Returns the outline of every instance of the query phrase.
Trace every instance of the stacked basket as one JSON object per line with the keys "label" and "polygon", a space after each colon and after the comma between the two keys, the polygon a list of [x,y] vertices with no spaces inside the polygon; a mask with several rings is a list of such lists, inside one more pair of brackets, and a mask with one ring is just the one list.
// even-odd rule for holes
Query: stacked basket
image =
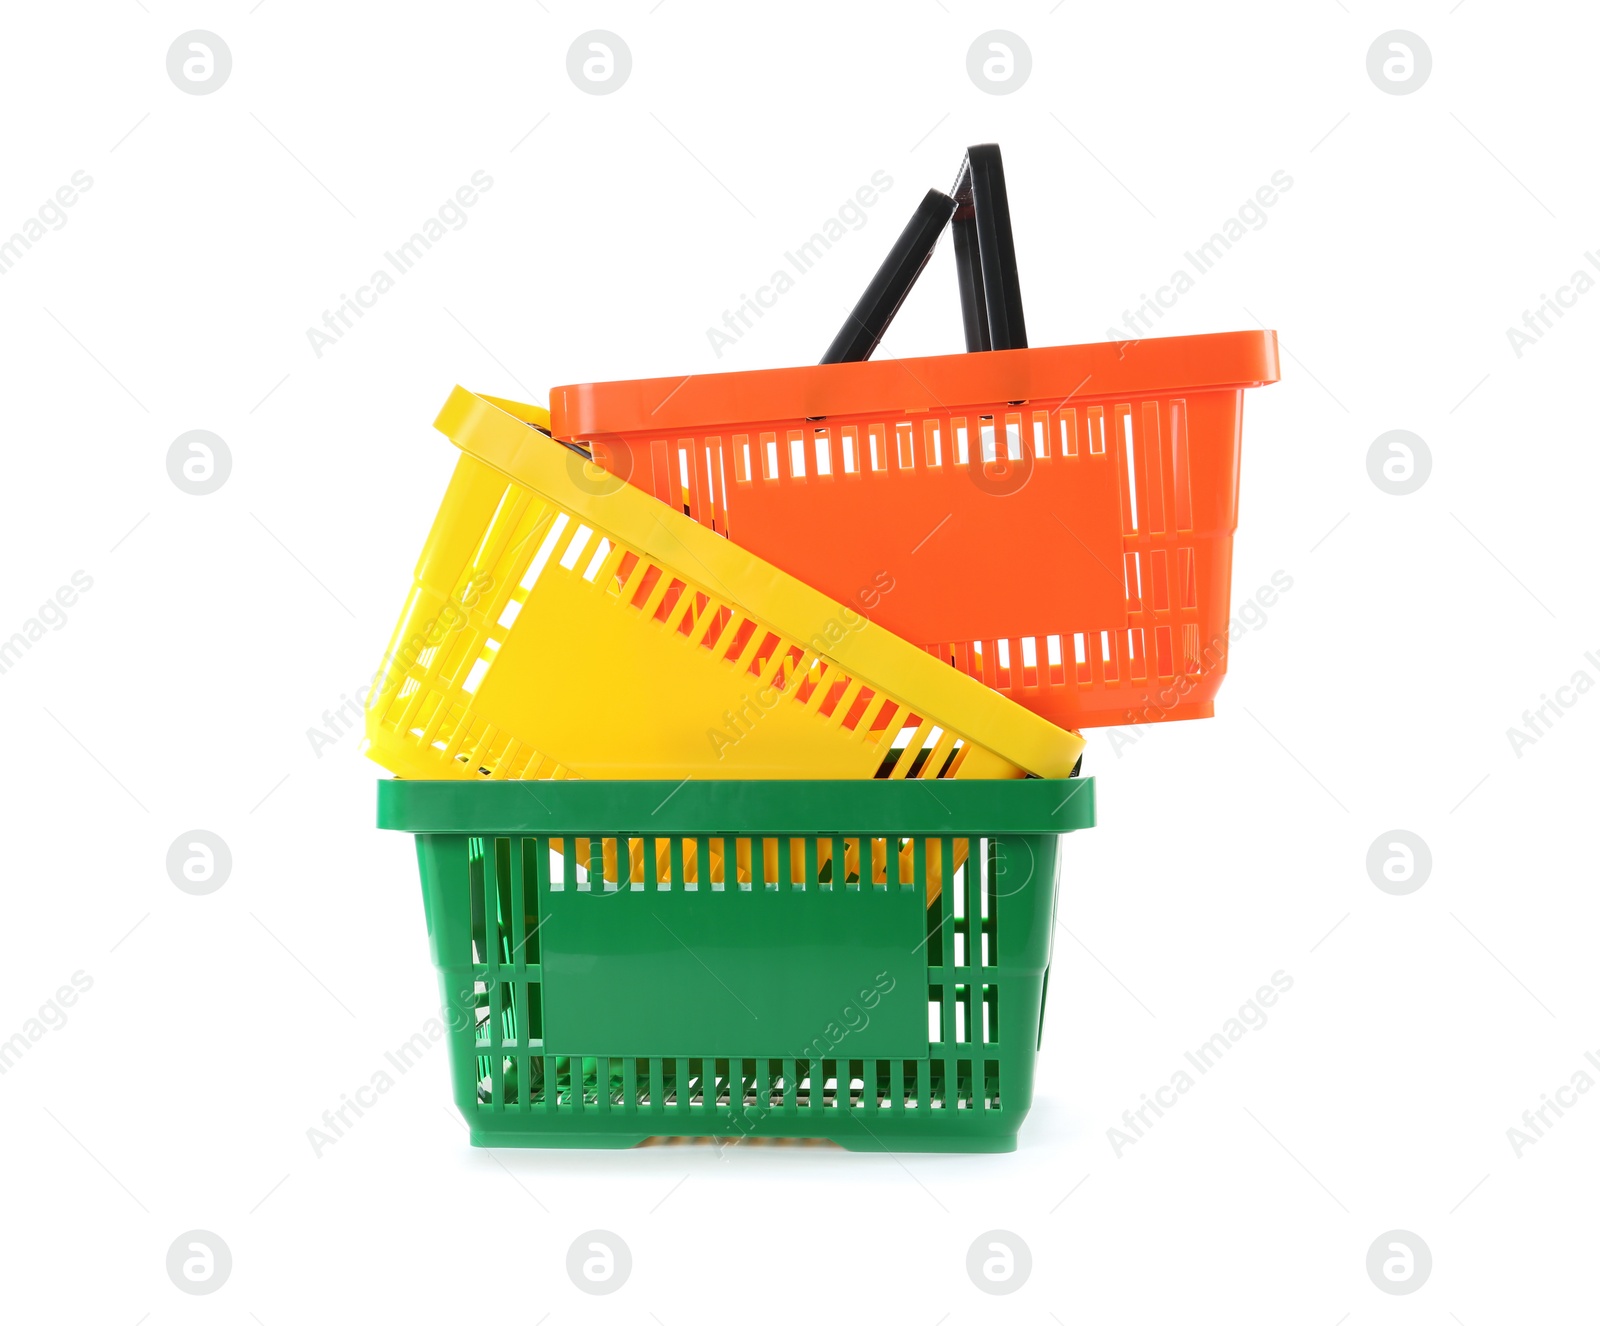
{"label": "stacked basket", "polygon": [[[456,1097],[478,1145],[628,1146],[648,1136],[824,1137],[858,1149],[1010,1150],[1029,1105],[1051,946],[1058,835],[1093,823],[1093,780],[1076,778],[1082,727],[1208,716],[1225,664],[1242,390],[1277,378],[1271,332],[1027,350],[998,149],[973,147],[951,196],[931,191],[819,367],[555,388],[552,411],[455,389],[435,423],[462,451],[368,704],[369,754],[400,778],[380,783],[379,824],[416,833],[431,940],[446,1005]],[[947,224],[953,228],[969,354],[907,361],[866,362]]]}

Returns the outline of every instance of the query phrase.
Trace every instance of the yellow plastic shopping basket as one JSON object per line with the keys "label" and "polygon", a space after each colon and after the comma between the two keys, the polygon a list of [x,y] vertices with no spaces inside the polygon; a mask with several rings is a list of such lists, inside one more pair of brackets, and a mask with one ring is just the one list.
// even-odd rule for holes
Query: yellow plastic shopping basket
{"label": "yellow plastic shopping basket", "polygon": [[435,424],[463,451],[417,566],[413,587],[367,701],[368,755],[392,772],[407,778],[997,778],[1071,775],[1084,742],[1076,733],[1060,729],[751,554],[549,437],[547,412],[455,388]]}

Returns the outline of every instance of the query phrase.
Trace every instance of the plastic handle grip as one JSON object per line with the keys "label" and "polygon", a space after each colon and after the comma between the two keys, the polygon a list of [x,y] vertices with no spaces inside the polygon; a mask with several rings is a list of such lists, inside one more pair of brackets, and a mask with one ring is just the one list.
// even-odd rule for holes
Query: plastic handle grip
{"label": "plastic handle grip", "polygon": [[997,144],[969,146],[950,196],[930,189],[820,362],[826,364],[864,361],[871,356],[931,256],[946,222],[951,223],[966,347],[969,352],[1026,348],[1027,341],[1003,168]]}
{"label": "plastic handle grip", "polygon": [[929,190],[820,362],[824,364],[862,361],[870,357],[932,254],[939,236],[955,210],[955,200],[936,190]]}

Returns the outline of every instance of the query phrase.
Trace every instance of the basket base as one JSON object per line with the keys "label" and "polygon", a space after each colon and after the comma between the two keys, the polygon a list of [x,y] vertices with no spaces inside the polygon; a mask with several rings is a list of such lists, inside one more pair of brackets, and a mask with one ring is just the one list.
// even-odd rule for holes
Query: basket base
{"label": "basket base", "polygon": [[631,1149],[650,1139],[651,1134],[597,1133],[579,1133],[571,1132],[535,1134],[470,1130],[470,1142],[473,1147],[492,1149],[496,1148],[585,1149]]}
{"label": "basket base", "polygon": [[693,1132],[636,1134],[594,1133],[529,1134],[471,1132],[471,1146],[486,1149],[632,1149],[648,1142],[687,1140],[725,1146],[812,1143],[832,1143],[848,1151],[858,1153],[903,1153],[994,1154],[1016,1152],[1018,1144],[1016,1134],[997,1136],[956,1136],[920,1134],[914,1137],[856,1137],[764,1136],[743,1138]]}
{"label": "basket base", "polygon": [[1017,1131],[1006,1124],[956,1131],[931,1129],[917,1121],[879,1119],[871,1129],[859,1120],[811,1122],[797,1118],[772,1119],[758,1131],[743,1134],[726,1126],[659,1127],[648,1131],[581,1129],[539,1126],[519,1119],[502,1128],[470,1127],[472,1147],[531,1149],[629,1149],[653,1141],[696,1141],[720,1146],[829,1143],[857,1153],[1008,1153],[1017,1150]]}

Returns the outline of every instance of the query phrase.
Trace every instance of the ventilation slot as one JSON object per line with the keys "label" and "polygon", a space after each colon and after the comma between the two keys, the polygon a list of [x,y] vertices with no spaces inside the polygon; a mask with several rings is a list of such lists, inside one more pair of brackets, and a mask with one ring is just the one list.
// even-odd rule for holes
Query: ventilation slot
{"label": "ventilation slot", "polygon": [[1126,533],[1135,534],[1139,531],[1137,466],[1130,414],[1119,410],[1118,415],[1123,437],[1126,487],[1124,509]]}
{"label": "ventilation slot", "polygon": [[1175,514],[1176,528],[1181,531],[1193,529],[1189,444],[1187,426],[1186,401],[1176,400],[1170,404],[1170,433],[1172,444]]}

